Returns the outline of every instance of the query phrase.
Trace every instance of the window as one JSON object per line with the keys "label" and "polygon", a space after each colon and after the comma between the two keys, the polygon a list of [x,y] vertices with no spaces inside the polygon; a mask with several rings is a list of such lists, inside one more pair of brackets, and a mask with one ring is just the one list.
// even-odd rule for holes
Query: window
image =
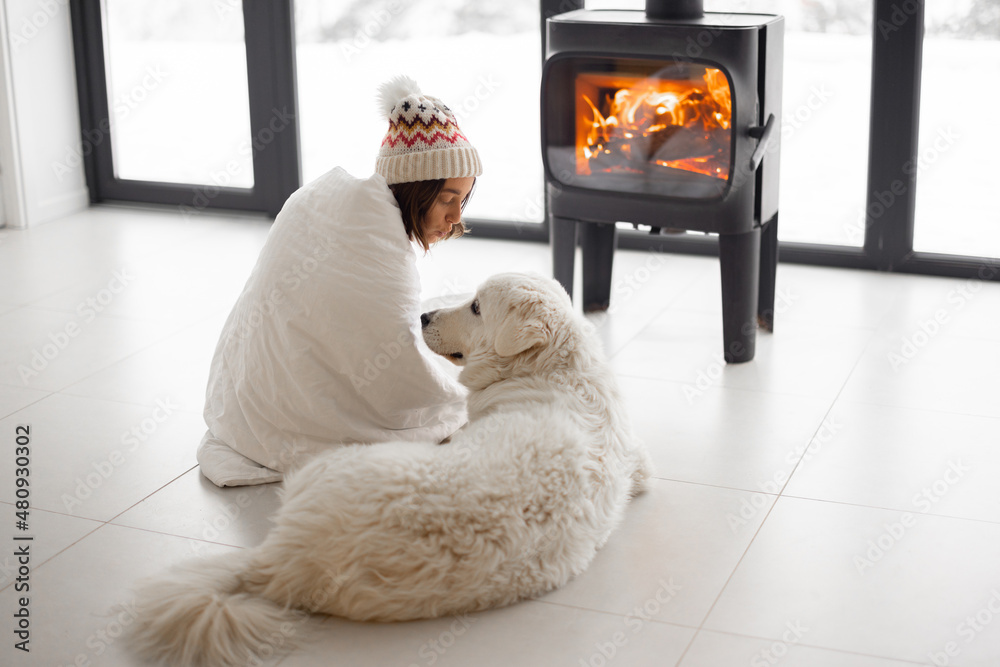
{"label": "window", "polygon": [[860,247],[864,243],[871,74],[871,0],[705,0],[705,11],[777,13],[785,17],[785,33],[782,105],[779,239],[785,241]]}
{"label": "window", "polygon": [[535,0],[513,0],[502,3],[453,0],[375,0],[296,0],[295,9],[297,71],[304,179],[305,183],[338,165],[357,177],[372,175],[377,151],[387,129],[387,121],[376,109],[375,92],[379,84],[401,73],[413,77],[425,93],[439,98],[455,112],[462,131],[479,152],[485,169],[465,213],[466,217],[537,223],[542,221],[543,204],[538,107],[541,61],[538,4]]}
{"label": "window", "polygon": [[[463,130],[481,153],[485,171],[466,213],[480,236],[546,241],[540,137],[541,17],[581,7],[583,0],[511,0],[503,4],[458,0],[301,0],[289,4],[222,0],[208,4],[185,0],[82,0],[70,3],[77,59],[84,161],[92,201],[111,199],[176,205],[189,212],[211,207],[264,211],[274,216],[293,189],[338,165],[359,176],[370,175],[387,124],[375,107],[376,86],[396,75],[408,74],[455,110]],[[1000,11],[995,0],[960,0],[931,7],[894,0],[705,0],[706,11],[771,13],[785,16],[780,225],[782,261],[970,277],[999,276],[1000,234],[989,161],[1000,149],[1000,131],[991,120],[998,92],[993,80],[1000,67]],[[713,237],[697,234],[654,236],[624,229],[619,246],[705,254],[716,251]],[[587,0],[585,7],[643,9],[643,0]],[[885,35],[874,29],[874,20],[892,26]],[[889,206],[886,196],[902,191]]]}
{"label": "window", "polygon": [[1000,215],[997,211],[995,161],[1000,152],[1000,129],[995,120],[1000,97],[997,81],[1000,74],[1000,7],[995,0],[969,0],[955,3],[931,3],[927,7],[921,90],[919,150],[916,163],[917,179],[914,250],[995,258],[1000,257]]}
{"label": "window", "polygon": [[191,0],[106,0],[107,77],[115,177],[123,179],[249,188],[253,186],[246,58],[242,12],[238,6],[219,11],[222,5]]}

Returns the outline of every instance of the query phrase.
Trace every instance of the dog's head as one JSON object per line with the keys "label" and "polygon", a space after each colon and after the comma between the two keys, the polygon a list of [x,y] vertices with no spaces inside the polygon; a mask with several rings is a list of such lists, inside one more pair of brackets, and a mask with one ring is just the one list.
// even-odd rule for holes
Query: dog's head
{"label": "dog's head", "polygon": [[430,349],[460,365],[467,366],[482,363],[495,367],[514,368],[516,360],[528,357],[535,359],[546,357],[545,352],[556,345],[566,345],[575,326],[571,301],[565,291],[556,281],[532,274],[507,273],[493,276],[481,285],[471,300],[452,308],[436,310],[422,315],[423,335]]}

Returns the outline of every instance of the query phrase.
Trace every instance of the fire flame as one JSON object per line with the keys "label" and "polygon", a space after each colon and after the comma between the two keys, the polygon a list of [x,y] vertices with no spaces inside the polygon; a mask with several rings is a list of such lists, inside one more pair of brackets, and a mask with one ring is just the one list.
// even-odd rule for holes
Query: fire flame
{"label": "fire flame", "polygon": [[[577,173],[647,173],[650,165],[687,171],[727,180],[729,174],[732,107],[730,89],[724,73],[718,69],[703,67],[701,81],[612,76],[605,74],[580,74],[577,81],[578,100]],[[599,99],[603,92],[603,111],[591,98]]]}

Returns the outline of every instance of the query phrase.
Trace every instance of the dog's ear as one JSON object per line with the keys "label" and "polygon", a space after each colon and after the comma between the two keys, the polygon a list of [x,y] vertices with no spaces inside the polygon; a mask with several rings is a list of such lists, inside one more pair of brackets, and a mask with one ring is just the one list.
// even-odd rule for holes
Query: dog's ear
{"label": "dog's ear", "polygon": [[496,330],[496,336],[494,344],[495,351],[502,357],[512,357],[534,346],[547,342],[551,334],[549,327],[540,319],[530,316],[525,318],[519,314],[515,308],[511,308],[506,315],[499,323]]}

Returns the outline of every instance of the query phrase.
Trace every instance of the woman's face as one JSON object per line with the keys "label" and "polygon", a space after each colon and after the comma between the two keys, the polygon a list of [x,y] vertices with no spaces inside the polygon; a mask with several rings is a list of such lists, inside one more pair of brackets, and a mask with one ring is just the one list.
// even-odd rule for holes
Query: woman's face
{"label": "woman's face", "polygon": [[436,200],[422,220],[422,231],[427,242],[433,244],[448,236],[453,225],[458,224],[461,219],[461,203],[469,195],[475,180],[472,176],[461,178],[450,178],[446,180],[443,187]]}

